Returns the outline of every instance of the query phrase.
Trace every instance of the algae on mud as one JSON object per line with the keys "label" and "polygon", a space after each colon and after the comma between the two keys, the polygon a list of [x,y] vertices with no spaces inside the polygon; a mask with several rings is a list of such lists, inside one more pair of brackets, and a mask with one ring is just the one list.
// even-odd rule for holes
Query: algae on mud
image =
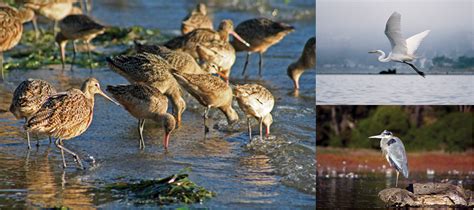
{"label": "algae on mud", "polygon": [[[127,27],[129,28],[112,27],[108,27],[104,33],[92,40],[92,46],[100,46],[104,50],[96,51],[92,50],[90,61],[86,53],[76,53],[76,57],[74,65],[81,67],[101,67],[106,65],[105,57],[121,54],[127,54],[131,52],[130,47],[133,43],[133,40],[146,40],[156,42],[164,41],[165,37],[161,35],[159,29],[148,29],[138,26]],[[54,35],[49,30],[45,31],[36,39],[34,30],[24,31],[19,45],[5,54],[7,58],[4,67],[5,70],[20,69],[37,69],[48,65],[57,64],[61,64],[58,45],[55,42]],[[68,41],[66,63],[68,64],[72,63],[72,44]]]}
{"label": "algae on mud", "polygon": [[201,202],[205,199],[211,198],[215,196],[215,193],[207,190],[203,187],[197,185],[188,178],[188,174],[175,174],[168,177],[156,180],[143,180],[138,183],[132,183],[120,182],[108,185],[106,190],[118,195],[122,198],[137,204],[148,204],[153,203],[161,205],[164,205],[176,203],[194,203]]}

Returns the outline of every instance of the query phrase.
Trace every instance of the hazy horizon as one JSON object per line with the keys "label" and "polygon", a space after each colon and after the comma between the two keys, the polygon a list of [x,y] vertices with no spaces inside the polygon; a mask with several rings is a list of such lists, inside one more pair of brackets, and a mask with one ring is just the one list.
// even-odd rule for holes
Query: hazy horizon
{"label": "hazy horizon", "polygon": [[402,16],[401,24],[403,36],[407,38],[425,30],[431,30],[430,34],[422,43],[417,53],[420,58],[417,64],[425,58],[430,59],[436,56],[443,55],[454,58],[464,55],[474,55],[473,26],[473,9],[474,5],[473,1],[467,0],[450,1],[446,0],[430,1],[423,0],[413,1],[403,0],[389,1],[385,0],[381,1],[369,0],[362,1],[344,0],[318,0],[316,9],[318,66],[337,64],[344,64],[348,66],[356,66],[395,67],[393,63],[389,64],[377,62],[377,55],[367,54],[369,50],[380,49],[387,53],[391,51],[390,44],[384,33],[385,24],[389,16],[395,11],[399,12]]}

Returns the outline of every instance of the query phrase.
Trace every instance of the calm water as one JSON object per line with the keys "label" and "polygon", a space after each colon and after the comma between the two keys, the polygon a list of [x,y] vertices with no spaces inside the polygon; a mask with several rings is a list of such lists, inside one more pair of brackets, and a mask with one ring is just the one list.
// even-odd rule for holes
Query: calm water
{"label": "calm water", "polygon": [[[385,203],[382,202],[378,196],[378,193],[382,190],[386,188],[394,187],[395,183],[395,175],[387,178],[384,174],[376,173],[366,173],[364,174],[360,174],[359,178],[340,178],[334,177],[326,178],[325,175],[317,177],[317,199],[318,197],[317,207],[326,209],[343,208],[381,208],[385,207]],[[410,179],[406,181],[404,177],[400,177],[399,186],[408,186],[408,184],[416,182],[420,183],[425,182],[438,182],[445,179],[449,179],[451,183],[456,184],[461,180],[464,188],[473,190],[474,186],[474,181],[473,177],[465,174],[457,175],[440,174],[429,178],[425,173],[419,173],[417,174],[410,174]]]}
{"label": "calm water", "polygon": [[[40,147],[27,153],[22,127],[23,121],[16,121],[12,114],[7,112],[13,90],[23,80],[30,78],[40,78],[51,82],[60,90],[79,86],[88,76],[95,76],[103,85],[126,83],[123,78],[107,69],[97,69],[90,75],[89,70],[67,71],[61,74],[57,67],[29,71],[19,70],[8,73],[8,82],[0,84],[0,208],[49,207],[97,207],[108,208],[129,207],[134,204],[115,200],[112,196],[98,191],[103,185],[118,180],[134,180],[164,177],[189,166],[191,180],[217,193],[217,197],[191,207],[232,208],[314,208],[316,199],[315,142],[315,92],[315,71],[304,73],[300,81],[302,88],[297,97],[291,92],[292,84],[286,75],[286,67],[298,57],[306,40],[315,33],[314,2],[300,0],[286,5],[279,1],[258,1],[258,9],[247,3],[232,7],[219,1],[212,1],[217,8],[212,11],[216,25],[221,18],[232,18],[236,24],[245,19],[269,13],[276,7],[284,21],[294,25],[298,29],[265,54],[263,79],[255,77],[258,66],[258,56],[252,56],[249,67],[250,77],[246,82],[240,76],[244,55],[239,54],[230,79],[234,83],[257,82],[269,88],[276,98],[272,136],[263,143],[258,141],[248,144],[245,120],[231,128],[227,128],[225,118],[219,111],[211,111],[211,136],[203,140],[201,115],[204,109],[188,95],[188,108],[183,117],[183,126],[172,134],[169,153],[164,153],[161,143],[164,129],[158,124],[147,122],[144,133],[147,146],[146,151],[139,151],[137,141],[137,121],[122,108],[113,105],[97,95],[93,123],[83,135],[65,142],[66,146],[84,157],[93,156],[97,163],[93,167],[89,160],[84,162],[88,170],[78,171],[73,166],[64,171],[61,166],[60,154],[54,144],[50,145],[47,138],[41,138]],[[162,29],[163,33],[177,34],[181,18],[195,5],[194,1],[175,0],[171,1],[94,1],[93,14],[103,22],[113,25],[139,25]],[[299,9],[304,16],[294,16],[294,9]],[[69,167],[74,165],[71,157],[67,156]],[[234,105],[241,117],[245,115]]]}
{"label": "calm water", "polygon": [[432,104],[445,105],[474,104],[474,75],[427,75],[425,79],[417,75],[323,75],[319,74],[316,79],[317,87],[317,104],[357,104],[361,105],[370,104],[384,105],[395,104],[407,104],[411,105]]}

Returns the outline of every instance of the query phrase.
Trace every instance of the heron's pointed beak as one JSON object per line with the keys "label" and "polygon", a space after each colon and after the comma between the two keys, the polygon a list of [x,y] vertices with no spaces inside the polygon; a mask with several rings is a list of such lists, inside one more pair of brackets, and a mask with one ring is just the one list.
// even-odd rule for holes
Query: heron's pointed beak
{"label": "heron's pointed beak", "polygon": [[234,31],[232,31],[234,30],[230,31],[231,36],[232,35],[237,39],[248,47],[250,47],[250,44],[242,38]]}
{"label": "heron's pointed beak", "polygon": [[377,136],[371,136],[367,138],[372,138],[379,139],[384,138],[380,135],[375,135]]}
{"label": "heron's pointed beak", "polygon": [[99,94],[105,98],[119,106],[120,106],[120,103],[119,103],[115,100],[106,95],[103,91],[99,89],[99,93],[97,94]]}

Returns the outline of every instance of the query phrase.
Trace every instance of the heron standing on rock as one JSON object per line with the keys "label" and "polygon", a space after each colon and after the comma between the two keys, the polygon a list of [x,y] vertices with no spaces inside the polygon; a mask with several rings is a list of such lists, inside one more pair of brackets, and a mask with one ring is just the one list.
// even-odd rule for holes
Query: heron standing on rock
{"label": "heron standing on rock", "polygon": [[397,137],[393,136],[392,132],[385,130],[379,135],[375,136],[371,136],[368,138],[373,138],[380,139],[380,146],[385,157],[391,166],[395,168],[397,175],[396,186],[397,188],[399,173],[401,172],[405,178],[408,178],[409,172],[407,160],[406,153],[404,146],[401,140]]}

